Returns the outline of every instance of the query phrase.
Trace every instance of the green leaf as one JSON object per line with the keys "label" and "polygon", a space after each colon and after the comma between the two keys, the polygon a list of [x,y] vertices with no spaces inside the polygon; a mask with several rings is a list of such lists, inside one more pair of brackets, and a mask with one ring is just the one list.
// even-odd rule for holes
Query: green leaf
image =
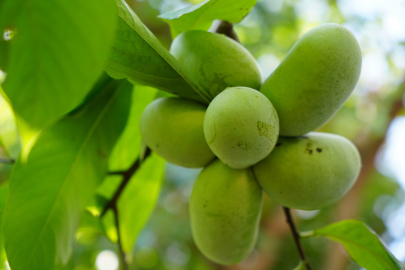
{"label": "green leaf", "polygon": [[328,238],[343,245],[346,250],[355,262],[362,267],[372,270],[386,270],[390,269],[395,270],[401,270],[405,269],[405,265],[397,260],[374,231],[362,222],[354,220],[347,220],[338,222],[317,230],[310,232],[303,233],[303,237],[316,237],[323,236]]}
{"label": "green leaf", "polygon": [[157,89],[147,86],[139,85],[135,85],[132,97],[132,104],[127,126],[126,127],[121,135],[110,156],[109,169],[111,171],[125,170],[129,168],[139,155],[142,141],[139,125],[141,115],[146,106],[154,99],[157,93]]}
{"label": "green leaf", "polygon": [[[15,121],[12,109],[8,103],[0,93],[0,137],[1,143],[6,156],[10,158],[15,158],[19,155],[20,151],[20,139],[19,135]],[[1,93],[1,86],[0,91]]]}
{"label": "green leaf", "polygon": [[85,210],[80,220],[80,224],[76,232],[76,241],[82,244],[89,245],[93,243],[99,235],[105,236],[106,234],[102,222],[100,218],[92,215],[90,212],[86,211]]}
{"label": "green leaf", "polygon": [[189,30],[208,30],[214,21],[218,19],[232,23],[238,23],[249,13],[256,3],[256,0],[241,0],[237,1],[231,0],[207,0],[199,4],[191,6],[178,10],[167,12],[158,16],[168,23],[170,26],[173,38],[179,34]]}
{"label": "green leaf", "polygon": [[[4,184],[0,186],[0,224],[2,224],[2,220],[3,214],[5,208],[6,202],[8,196],[9,190],[9,186],[8,184]],[[1,237],[2,237],[1,233],[0,236]]]}
{"label": "green leaf", "polygon": [[123,249],[127,252],[131,251],[138,235],[148,220],[153,210],[159,196],[161,186],[164,176],[164,160],[155,154],[153,154],[148,158],[146,159],[136,174],[132,178],[118,201],[118,205],[120,224],[120,231],[122,238]]}
{"label": "green leaf", "polygon": [[106,68],[106,71],[113,77],[118,79],[127,78],[132,81],[136,81],[153,86],[162,90],[205,103],[209,102],[208,96],[198,85],[195,80],[182,71],[178,62],[160,43],[156,37],[150,32],[137,16],[125,2],[124,0],[116,0],[117,6],[117,13],[119,17],[115,42],[111,51]]}
{"label": "green leaf", "polygon": [[[9,186],[8,184],[4,184],[0,186],[0,225],[2,224],[2,220],[3,214],[5,208],[6,202],[8,196],[9,190]],[[6,257],[4,249],[4,243],[2,234],[0,234],[0,265],[5,265]]]}
{"label": "green leaf", "polygon": [[305,267],[305,263],[302,261],[300,261],[299,265],[292,270],[305,270],[306,268]]}
{"label": "green leaf", "polygon": [[132,85],[126,81],[118,81],[110,80],[108,84],[103,86],[104,90],[79,111],[66,117],[54,125],[43,130],[25,162],[21,157],[16,163],[10,181],[10,193],[3,218],[4,222],[2,228],[5,241],[5,248],[10,265],[13,270],[53,270],[55,265],[59,265],[67,261],[71,249],[70,245],[80,221],[80,217],[88,203],[93,197],[97,187],[106,174],[109,156],[115,143],[126,124],[131,98]]}
{"label": "green leaf", "polygon": [[0,32],[2,37],[5,28],[15,30],[15,36],[9,41],[10,45],[7,61],[2,60],[0,64],[7,62],[6,67],[7,77],[3,85],[4,90],[10,100],[17,115],[24,119],[31,126],[39,129],[55,121],[75,107],[85,96],[103,70],[106,61],[113,41],[116,24],[116,17],[114,13],[114,3],[109,0],[73,0],[69,1],[61,0],[42,0],[28,1],[2,0],[0,6]]}

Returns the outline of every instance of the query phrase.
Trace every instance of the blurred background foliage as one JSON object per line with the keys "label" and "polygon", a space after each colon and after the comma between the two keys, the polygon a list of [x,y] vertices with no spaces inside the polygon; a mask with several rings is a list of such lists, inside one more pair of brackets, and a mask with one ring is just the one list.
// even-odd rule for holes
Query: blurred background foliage
{"label": "blurred background foliage", "polygon": [[[325,209],[314,211],[293,211],[300,231],[316,229],[332,222],[352,218],[364,221],[381,236],[398,259],[405,261],[405,112],[403,108],[405,85],[405,0],[259,0],[250,14],[234,28],[242,43],[256,58],[265,78],[274,70],[296,41],[307,31],[320,24],[331,22],[342,24],[352,31],[360,43],[363,53],[363,64],[360,80],[353,94],[344,106],[320,131],[340,134],[352,140],[358,147],[362,156],[363,166],[359,179],[351,191],[339,202]],[[143,197],[142,201],[131,200],[131,194],[126,196],[126,202],[135,204],[132,209],[142,209],[142,203],[157,196],[156,188],[162,187],[157,203],[149,220],[145,217],[150,213],[142,213],[144,221],[135,226],[146,225],[141,231],[129,257],[131,269],[180,270],[248,269],[252,270],[293,269],[299,262],[298,256],[280,207],[265,195],[265,200],[258,243],[250,256],[239,265],[227,267],[217,265],[204,258],[193,243],[189,224],[188,203],[194,181],[199,171],[166,164],[163,183],[157,183],[142,191]],[[59,268],[65,270],[118,270],[118,259],[113,230],[108,215],[103,222],[86,212],[74,243],[72,255],[68,265]],[[169,48],[171,41],[169,26],[156,17],[161,13],[200,3],[200,0],[128,0],[128,3],[147,26],[159,39],[164,46]],[[346,254],[342,247],[326,240],[317,238],[304,240],[304,245],[314,269],[340,270],[359,269]],[[0,103],[0,156],[16,158],[20,150],[20,141],[10,108],[2,97]],[[7,194],[7,183],[13,166],[0,163],[0,192]],[[137,98],[151,101],[155,95],[161,96],[166,94],[150,88],[148,94]],[[127,143],[135,142],[131,149],[138,154],[140,138],[125,137]],[[110,180],[110,192],[119,182]],[[106,231],[112,241],[103,235]],[[115,159],[120,154],[114,153]]]}

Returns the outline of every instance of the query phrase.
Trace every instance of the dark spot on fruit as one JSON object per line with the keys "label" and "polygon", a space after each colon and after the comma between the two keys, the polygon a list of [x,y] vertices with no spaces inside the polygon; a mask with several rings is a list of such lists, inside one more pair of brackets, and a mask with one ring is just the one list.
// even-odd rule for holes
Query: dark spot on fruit
{"label": "dark spot on fruit", "polygon": [[306,148],[306,152],[307,150],[308,154],[312,154],[313,152],[313,150],[308,148]]}
{"label": "dark spot on fruit", "polygon": [[276,146],[277,147],[282,145],[282,143],[277,143]]}
{"label": "dark spot on fruit", "polygon": [[316,150],[319,154],[320,152],[321,154],[322,150],[321,148],[317,148]]}
{"label": "dark spot on fruit", "polygon": [[248,150],[252,147],[251,146],[249,143],[242,141],[237,143],[237,147],[238,147],[244,150]]}

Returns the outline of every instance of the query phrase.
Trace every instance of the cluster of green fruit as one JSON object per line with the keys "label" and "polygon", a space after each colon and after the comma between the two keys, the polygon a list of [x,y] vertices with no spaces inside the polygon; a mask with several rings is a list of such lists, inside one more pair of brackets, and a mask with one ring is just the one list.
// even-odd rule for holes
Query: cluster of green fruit
{"label": "cluster of green fruit", "polygon": [[192,231],[196,244],[204,255],[216,262],[228,265],[240,262],[249,254],[255,244],[262,205],[262,189],[283,206],[307,210],[319,209],[334,203],[346,193],[354,183],[360,171],[360,156],[355,146],[347,139],[337,135],[315,132],[307,133],[321,126],[336,113],[352,92],[358,80],[361,67],[361,50],[354,36],[345,28],[335,24],[325,24],[311,30],[298,41],[275,71],[262,83],[260,72],[255,60],[243,46],[225,36],[203,31],[191,31],[183,33],[174,40],[170,51],[184,67],[208,93],[212,99],[208,107],[197,102],[181,98],[160,98],[151,103],[143,112],[140,125],[141,133],[146,144],[154,151],[170,162],[181,166],[195,168],[204,167],[194,186],[190,202],[190,211]]}

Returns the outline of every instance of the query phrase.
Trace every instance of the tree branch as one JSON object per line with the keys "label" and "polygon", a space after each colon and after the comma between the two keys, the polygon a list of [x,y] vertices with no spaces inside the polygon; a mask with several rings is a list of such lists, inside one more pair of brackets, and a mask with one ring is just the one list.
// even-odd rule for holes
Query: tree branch
{"label": "tree branch", "polygon": [[124,270],[128,270],[128,265],[126,261],[126,256],[124,250],[123,252],[121,237],[119,223],[119,217],[118,210],[116,205],[115,205],[113,206],[112,207],[112,211],[113,209],[114,215],[115,224],[117,231],[117,243],[119,251],[119,256],[121,269]]}
{"label": "tree branch", "polygon": [[[105,206],[103,210],[100,215],[100,217],[103,217],[109,209],[114,209],[120,196],[132,177],[138,169],[140,165],[141,161],[141,160],[140,156],[129,169],[125,171],[110,172],[109,174],[112,175],[122,175],[123,179],[121,183],[115,192],[113,196]],[[151,152],[150,148],[147,148],[144,155],[143,160],[145,160],[151,153]]]}
{"label": "tree branch", "polygon": [[9,164],[14,164],[15,162],[15,160],[13,159],[0,157],[0,163]]}
{"label": "tree branch", "polygon": [[308,260],[303,249],[300,241],[300,237],[299,233],[296,228],[295,224],[291,215],[291,212],[289,208],[285,207],[283,207],[284,212],[286,219],[287,222],[289,226],[294,239],[295,244],[298,250],[301,261],[304,263],[307,270],[313,270],[313,269]]}
{"label": "tree branch", "polygon": [[240,43],[240,41],[236,34],[236,33],[233,28],[233,25],[230,23],[226,21],[220,21],[216,27],[213,31],[214,32],[225,35],[232,39],[233,39],[239,43]]}

